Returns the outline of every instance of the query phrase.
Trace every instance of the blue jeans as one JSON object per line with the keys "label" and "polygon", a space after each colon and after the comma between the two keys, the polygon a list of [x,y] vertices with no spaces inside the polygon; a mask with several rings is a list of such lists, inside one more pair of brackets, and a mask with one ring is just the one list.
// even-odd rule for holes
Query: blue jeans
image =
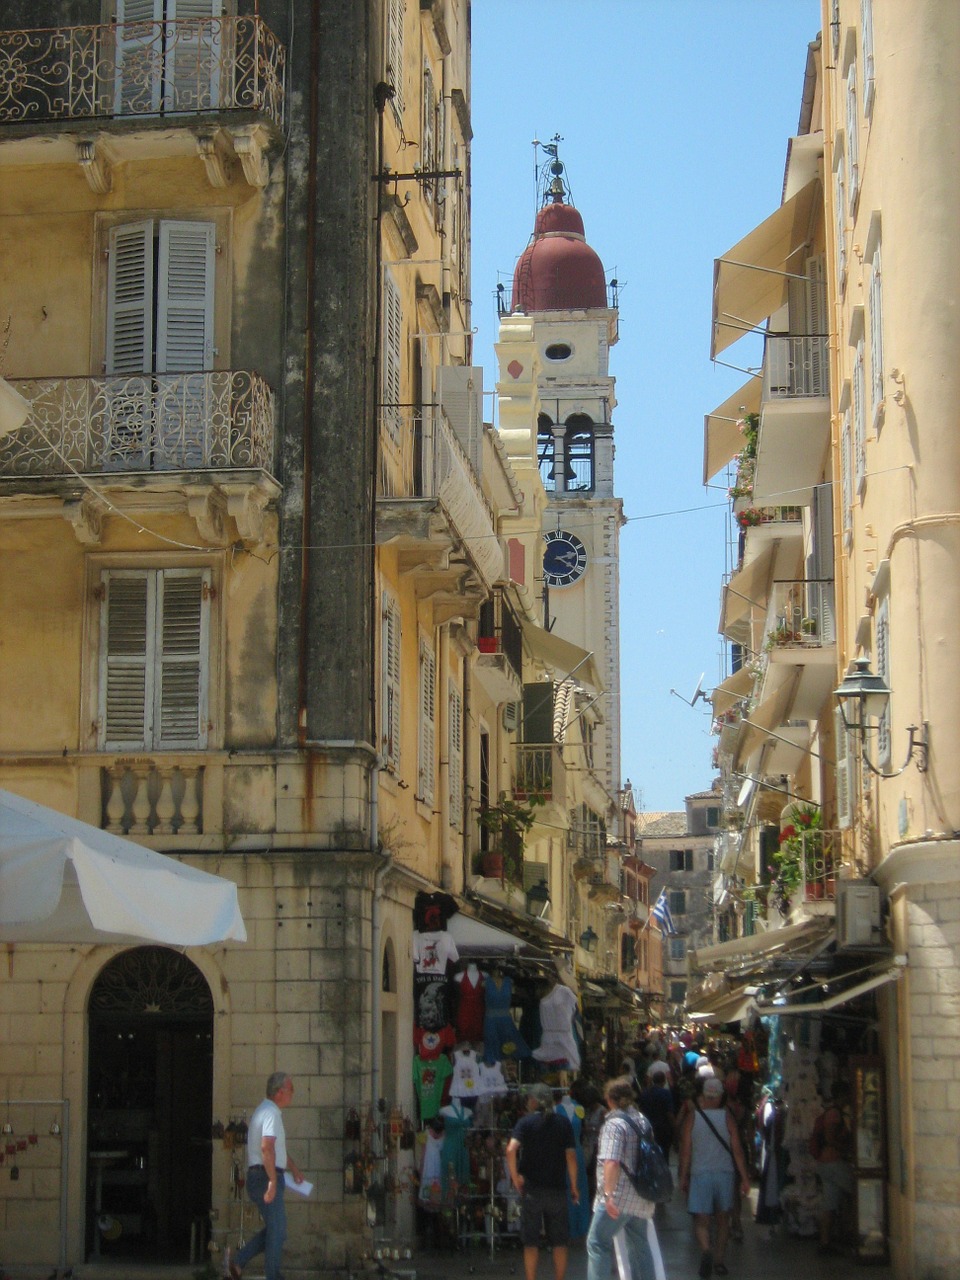
{"label": "blue jeans", "polygon": [[265,1280],[281,1280],[280,1263],[282,1250],[287,1234],[287,1228],[284,1197],[284,1173],[278,1169],[275,1199],[267,1205],[263,1198],[268,1186],[267,1173],[261,1165],[247,1170],[247,1191],[250,1199],[258,1208],[264,1225],[236,1254],[235,1261],[241,1270],[259,1253],[264,1253]]}
{"label": "blue jeans", "polygon": [[648,1228],[647,1220],[628,1215],[620,1215],[616,1220],[610,1217],[602,1204],[595,1209],[588,1235],[586,1247],[588,1257],[587,1280],[610,1280],[614,1240],[619,1233],[623,1233],[631,1270],[631,1280],[654,1280],[654,1265],[647,1234]]}

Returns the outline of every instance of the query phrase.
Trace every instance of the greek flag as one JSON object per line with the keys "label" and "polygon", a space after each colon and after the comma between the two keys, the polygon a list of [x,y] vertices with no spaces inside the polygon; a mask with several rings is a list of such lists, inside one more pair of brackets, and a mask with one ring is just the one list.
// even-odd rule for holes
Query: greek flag
{"label": "greek flag", "polygon": [[677,930],[674,924],[667,899],[667,890],[663,888],[651,912],[652,916],[660,923],[662,931],[669,936],[677,936]]}

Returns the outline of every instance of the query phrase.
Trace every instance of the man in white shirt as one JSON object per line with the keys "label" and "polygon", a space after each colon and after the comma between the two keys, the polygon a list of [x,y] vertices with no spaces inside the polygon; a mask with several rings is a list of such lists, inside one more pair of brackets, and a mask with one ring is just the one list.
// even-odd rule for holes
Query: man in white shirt
{"label": "man in white shirt", "polygon": [[267,1079],[266,1096],[253,1113],[248,1128],[246,1185],[249,1198],[258,1207],[264,1226],[232,1258],[230,1249],[226,1254],[226,1271],[232,1280],[240,1280],[243,1269],[254,1257],[264,1252],[265,1280],[280,1280],[280,1259],[286,1236],[286,1219],[284,1199],[284,1175],[288,1171],[296,1183],[302,1183],[304,1177],[287,1153],[282,1110],[292,1102],[294,1087],[291,1077],[286,1072],[275,1072]]}

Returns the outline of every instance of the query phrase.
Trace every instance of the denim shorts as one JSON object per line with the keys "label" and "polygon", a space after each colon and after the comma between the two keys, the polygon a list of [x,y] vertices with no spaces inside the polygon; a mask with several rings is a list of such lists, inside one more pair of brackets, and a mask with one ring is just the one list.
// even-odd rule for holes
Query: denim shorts
{"label": "denim shorts", "polygon": [[688,1211],[693,1214],[711,1214],[715,1212],[728,1212],[733,1208],[734,1198],[734,1183],[735,1173],[714,1171],[691,1175],[688,1199]]}

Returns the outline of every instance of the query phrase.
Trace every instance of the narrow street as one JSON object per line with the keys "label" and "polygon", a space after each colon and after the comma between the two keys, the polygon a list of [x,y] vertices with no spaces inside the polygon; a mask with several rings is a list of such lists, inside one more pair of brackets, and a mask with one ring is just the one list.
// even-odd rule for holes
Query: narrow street
{"label": "narrow street", "polygon": [[[890,1267],[864,1266],[849,1256],[819,1256],[815,1239],[800,1239],[753,1223],[752,1210],[744,1215],[744,1241],[729,1243],[726,1260],[731,1280],[795,1280],[799,1276],[812,1276],[822,1280],[892,1280]],[[488,1252],[417,1254],[413,1261],[393,1265],[416,1270],[417,1280],[438,1280],[495,1277],[499,1280],[524,1276],[520,1249],[511,1247],[490,1257]],[[656,1221],[668,1280],[697,1280],[699,1257],[690,1220],[678,1197]],[[587,1258],[582,1241],[571,1247],[567,1280],[586,1280]],[[547,1250],[542,1250],[536,1280],[553,1280],[552,1263]],[[755,1206],[756,1188],[750,1198]]]}

